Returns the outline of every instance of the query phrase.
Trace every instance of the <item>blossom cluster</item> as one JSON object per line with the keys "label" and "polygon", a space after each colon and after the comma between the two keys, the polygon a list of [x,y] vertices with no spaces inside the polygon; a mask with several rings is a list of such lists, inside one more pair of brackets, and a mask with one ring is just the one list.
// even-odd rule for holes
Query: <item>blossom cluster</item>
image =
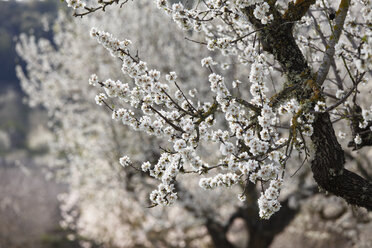
{"label": "blossom cluster", "polygon": [[72,7],[74,9],[84,8],[86,5],[85,1],[83,0],[84,1],[80,0],[66,0],[66,2],[68,6],[68,7]]}
{"label": "blossom cluster", "polygon": [[278,199],[282,183],[282,180],[275,180],[271,181],[270,186],[265,192],[265,194],[262,194],[258,201],[258,203],[260,210],[260,216],[263,218],[269,218],[272,214],[280,209],[281,205]]}
{"label": "blossom cluster", "polygon": [[[154,205],[169,205],[177,199],[174,183],[178,174],[190,167],[191,172],[201,174],[215,168],[204,162],[197,150],[200,141],[210,142],[220,144],[221,162],[217,167],[227,167],[231,172],[224,174],[219,174],[213,178],[202,178],[199,185],[204,188],[214,188],[218,186],[229,186],[249,180],[254,183],[258,181],[267,182],[281,177],[282,166],[285,156],[278,148],[284,141],[279,139],[274,126],[277,122],[276,111],[269,106],[264,80],[267,70],[264,58],[259,55],[257,62],[252,65],[250,78],[252,98],[249,104],[254,108],[246,108],[234,98],[221,75],[214,73],[209,74],[211,91],[215,94],[215,103],[199,102],[196,106],[191,98],[187,97],[177,85],[177,73],[171,72],[165,76],[166,83],[162,83],[160,71],[149,69],[146,63],[137,58],[132,56],[128,47],[129,41],[121,42],[108,33],[92,28],[91,35],[115,56],[122,61],[122,72],[133,80],[133,88],[129,84],[109,79],[105,81],[99,82],[96,75],[91,75],[90,84],[105,88],[105,92],[98,95],[101,100],[103,94],[109,98],[118,98],[122,104],[129,104],[130,108],[114,108],[112,117],[135,130],[166,139],[172,144],[173,150],[163,152],[157,163],[153,165],[148,162],[142,164],[141,169],[162,182],[154,192],[149,197]],[[224,118],[230,130],[212,129],[215,124],[211,118],[220,111],[224,114]],[[259,162],[255,159],[270,153],[269,158],[272,162]],[[210,66],[214,64],[212,58],[205,58],[201,64]],[[271,209],[264,211],[274,213],[279,209],[275,203]],[[257,114],[257,123],[252,123],[251,117]],[[122,157],[121,164],[128,164],[127,157]],[[252,128],[247,128],[252,125],[261,129],[258,133]],[[176,84],[177,88],[172,94],[172,84]],[[261,217],[268,218],[269,214],[262,214]],[[160,106],[165,106],[165,109],[157,110]],[[138,110],[142,110],[142,114],[138,116]],[[295,108],[288,104],[288,109]]]}

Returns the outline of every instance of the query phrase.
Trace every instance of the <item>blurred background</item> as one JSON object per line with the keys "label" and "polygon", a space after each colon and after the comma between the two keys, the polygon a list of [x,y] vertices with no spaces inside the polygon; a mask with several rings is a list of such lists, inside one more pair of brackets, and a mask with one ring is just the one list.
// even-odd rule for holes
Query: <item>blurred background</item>
{"label": "blurred background", "polygon": [[46,127],[47,119],[46,114],[36,108],[32,110],[23,102],[24,94],[21,89],[15,70],[16,63],[23,65],[16,55],[15,46],[17,36],[22,33],[32,34],[39,37],[51,38],[51,32],[45,30],[45,22],[56,17],[60,2],[51,0],[43,1],[15,1],[0,1],[0,244],[0,248],[33,247],[76,247],[74,242],[67,240],[65,231],[58,226],[61,218],[58,205],[57,194],[66,191],[66,186],[47,179],[42,171],[43,165],[37,162],[34,158],[45,154],[47,149],[42,140],[32,142],[32,135],[44,137],[48,135],[48,131]]}
{"label": "blurred background", "polygon": [[[46,170],[48,159],[44,159],[50,155],[48,143],[53,137],[45,108],[41,107],[29,108],[25,101],[26,94],[23,92],[16,74],[16,65],[26,68],[25,62],[17,55],[15,47],[20,33],[35,37],[36,40],[43,38],[53,43],[53,29],[48,25],[58,18],[59,11],[65,12],[64,3],[55,0],[44,0],[44,1],[28,0],[28,1],[0,1],[0,248],[61,247],[121,247],[115,242],[100,240],[99,233],[95,240],[91,240],[94,235],[86,231],[86,237],[76,230],[64,225],[58,194],[70,192],[67,184],[53,179]],[[273,242],[269,246],[274,248],[307,247],[312,248],[372,247],[372,216],[366,211],[348,206],[344,201],[336,197],[318,194],[312,191],[301,199],[290,198],[293,211],[288,209],[283,211],[289,211],[285,218],[277,220],[286,224],[280,225],[279,231],[274,230],[277,226],[269,225],[266,228],[272,227],[273,230],[269,230]],[[244,224],[239,217],[232,222],[228,233],[226,234],[228,238],[236,247],[247,247],[247,223],[263,233],[266,231],[260,229],[263,226],[255,219]],[[197,219],[193,225],[197,230],[203,230],[200,235],[207,237],[197,237],[201,240],[197,245],[190,245],[190,247],[215,247],[202,224]],[[355,160],[351,156],[349,165],[364,170],[364,176],[370,177],[372,168],[368,159]],[[298,176],[310,181],[308,188],[315,187],[308,169]],[[172,247],[189,247],[188,243],[172,243]],[[125,247],[147,247],[148,243],[127,245]],[[119,239],[118,237],[113,237],[112,240]],[[167,247],[165,244],[158,247]],[[156,232],[161,237],[161,232]]]}

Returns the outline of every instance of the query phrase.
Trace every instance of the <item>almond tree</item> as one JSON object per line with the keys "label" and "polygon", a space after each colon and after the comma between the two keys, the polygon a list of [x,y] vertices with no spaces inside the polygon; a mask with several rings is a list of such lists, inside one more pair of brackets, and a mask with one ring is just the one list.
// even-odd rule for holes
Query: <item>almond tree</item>
{"label": "almond tree", "polygon": [[[142,178],[133,181],[135,186],[130,192],[145,192],[144,187],[152,186],[147,177],[158,179],[161,183],[150,195],[150,208],[159,209],[159,205],[170,205],[177,202],[197,219],[201,218],[215,245],[222,247],[233,247],[225,235],[236,217],[244,218],[250,234],[249,247],[266,247],[293,217],[297,211],[288,208],[288,200],[278,200],[290,166],[297,154],[302,160],[298,166],[300,171],[303,164],[310,161],[314,178],[320,188],[343,198],[351,204],[372,210],[371,183],[366,179],[369,173],[364,173],[364,178],[345,168],[344,152],[335,135],[335,128],[342,128],[338,138],[351,137],[350,147],[357,150],[372,144],[372,111],[368,97],[371,87],[367,77],[371,72],[371,1],[355,1],[342,0],[336,3],[325,1],[201,1],[185,8],[182,3],[170,4],[163,0],[158,0],[155,4],[166,13],[183,29],[187,30],[183,44],[189,44],[174,50],[184,51],[168,68],[161,63],[174,53],[166,50],[166,41],[160,48],[161,52],[146,53],[137,48],[145,40],[139,40],[139,45],[128,40],[115,38],[109,31],[126,19],[110,12],[104,13],[113,22],[102,28],[92,28],[90,33],[121,65],[123,76],[107,70],[115,70],[115,62],[93,72],[88,83],[104,90],[95,96],[96,103],[110,111],[113,119],[120,121],[136,135],[139,131],[150,137],[150,147],[156,145],[156,149],[146,149],[145,143],[134,142],[136,136],[129,136],[137,151],[154,151],[150,156],[135,157],[121,156],[120,163],[127,170],[126,178]],[[106,130],[99,130],[99,145],[90,143],[95,150],[86,150],[102,159],[102,153],[118,152],[130,154],[131,145],[124,146],[117,132],[110,133]],[[86,18],[114,6],[127,8],[128,1],[75,1],[65,1],[76,10],[73,16]],[[84,122],[69,135],[73,141],[82,134],[82,127],[101,128],[108,124],[91,125],[98,121],[77,108],[79,103],[69,112],[82,112]],[[205,71],[196,68],[200,63],[189,48],[191,42],[204,50],[201,65]],[[215,215],[222,210],[211,211],[222,207],[233,208],[223,226]],[[49,110],[55,115],[59,113],[58,121],[66,121],[64,105]],[[82,152],[79,145],[70,149],[79,165]],[[25,87],[44,80],[36,73]],[[205,208],[202,202],[212,196],[213,206]],[[85,74],[78,70],[73,78],[80,82]],[[87,51],[95,49],[93,45],[82,44],[80,49]],[[57,95],[47,104],[52,106],[62,99]],[[194,188],[195,180],[207,191],[201,192]],[[183,77],[179,71],[192,71],[191,78]],[[88,57],[99,66],[102,62],[96,56]],[[77,86],[76,101],[80,93],[88,90]],[[74,86],[61,84],[70,94]],[[40,90],[36,87],[28,92],[32,97]],[[228,193],[213,199],[215,191]],[[75,125],[76,120],[64,126],[64,131],[70,131],[67,127]],[[96,109],[99,119],[108,114]],[[64,51],[69,55],[73,38]],[[110,172],[119,175],[124,172],[115,168]],[[119,205],[123,203],[114,196],[112,201]],[[234,203],[234,195],[245,203]],[[63,70],[58,70],[56,81],[62,76]],[[257,217],[270,220],[261,223]],[[258,184],[260,195],[256,195],[256,185]],[[115,245],[124,245],[119,238]],[[64,65],[66,60],[60,58],[60,65]],[[258,199],[258,207],[251,202]],[[20,73],[24,82],[29,80]],[[104,181],[93,185],[108,184]],[[65,145],[67,141],[61,140],[60,144]],[[244,204],[234,209],[235,204]],[[230,188],[222,191],[218,187]],[[93,94],[91,90],[84,97]],[[174,226],[182,229],[177,222]],[[136,202],[135,195],[131,202]]]}
{"label": "almond tree", "polygon": [[[313,151],[312,171],[319,187],[343,198],[349,203],[371,209],[371,182],[344,168],[344,154],[335,134],[332,122],[348,118],[351,123],[351,130],[355,137],[351,144],[357,149],[371,144],[371,110],[358,105],[359,83],[367,83],[366,74],[371,70],[370,27],[370,1],[353,2],[346,0],[341,0],[336,12],[328,14],[330,8],[324,1],[291,1],[284,7],[285,1],[204,1],[187,10],[180,2],[170,6],[166,1],[158,0],[157,6],[173,17],[174,21],[185,30],[193,29],[204,34],[205,41],[200,41],[210,50],[220,50],[225,55],[235,55],[239,62],[248,64],[251,97],[236,96],[226,85],[225,78],[213,71],[213,58],[202,59],[202,65],[210,69],[209,81],[215,97],[209,101],[195,100],[185,94],[177,82],[177,73],[170,72],[162,79],[158,70],[149,68],[133,51],[129,40],[119,40],[108,33],[95,28],[91,29],[91,35],[113,55],[122,61],[122,72],[133,79],[132,84],[109,80],[100,81],[95,74],[91,76],[90,83],[104,88],[105,92],[96,95],[96,102],[100,105],[107,104],[109,98],[119,99],[121,103],[112,108],[114,118],[136,130],[168,139],[171,146],[164,151],[156,165],[145,161],[141,166],[142,170],[162,181],[149,197],[154,205],[169,205],[177,199],[175,184],[177,175],[187,173],[205,174],[218,168],[225,168],[226,173],[200,179],[200,186],[206,189],[213,189],[217,187],[261,182],[270,186],[263,190],[259,202],[261,218],[268,218],[281,208],[278,199],[286,164],[294,148],[302,152],[307,160]],[[306,22],[301,25],[310,32],[313,27],[318,34],[304,39],[309,49],[315,49],[319,53],[305,54],[312,57],[306,60],[293,34],[293,28],[302,20]],[[83,16],[116,3],[122,5],[126,2],[114,1],[96,3],[80,1],[68,1],[69,5],[76,9],[75,16]],[[206,164],[198,151],[203,142],[220,144],[221,157],[220,162],[214,165]],[[276,70],[276,64],[283,75],[282,90],[273,95],[267,95],[266,77],[271,70]],[[328,103],[330,96],[323,88],[335,80],[327,76],[332,65],[334,69],[337,89],[346,91],[332,103]],[[287,133],[280,132],[281,115],[290,114]],[[226,127],[214,129],[215,115],[225,117]],[[349,78],[341,77],[337,69],[340,64],[344,66]],[[123,166],[136,166],[125,156],[119,160]],[[313,16],[311,6],[327,14]],[[308,11],[313,20],[302,19]],[[325,18],[330,26],[318,24]],[[173,96],[172,90],[173,84],[177,89]],[[316,62],[320,52],[323,58]],[[244,200],[244,190],[239,198]],[[362,14],[356,18],[355,11]]]}

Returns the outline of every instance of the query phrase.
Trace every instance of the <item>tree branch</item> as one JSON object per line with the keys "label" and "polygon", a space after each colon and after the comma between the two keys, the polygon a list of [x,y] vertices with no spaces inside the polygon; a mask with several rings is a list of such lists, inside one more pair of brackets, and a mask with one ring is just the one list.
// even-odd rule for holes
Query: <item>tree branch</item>
{"label": "tree branch", "polygon": [[324,55],[323,61],[317,73],[317,77],[316,82],[318,86],[321,86],[325,80],[329,70],[335,51],[335,46],[338,42],[342,32],[344,24],[345,19],[349,8],[350,2],[350,0],[341,0],[338,11],[337,11],[336,15],[335,24],[333,27],[333,34],[330,39],[327,50],[326,51]]}

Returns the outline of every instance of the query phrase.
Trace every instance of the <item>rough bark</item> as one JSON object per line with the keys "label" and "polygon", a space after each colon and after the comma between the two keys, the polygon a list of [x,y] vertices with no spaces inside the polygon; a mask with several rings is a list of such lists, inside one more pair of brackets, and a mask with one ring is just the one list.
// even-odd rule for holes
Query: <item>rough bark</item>
{"label": "rough bark", "polygon": [[286,74],[288,78],[289,84],[300,83],[304,77],[308,77],[310,72],[306,61],[301,51],[297,45],[292,33],[293,26],[293,22],[289,22],[274,8],[270,9],[275,17],[274,21],[267,25],[262,25],[260,21],[253,16],[254,7],[249,7],[244,10],[249,20],[259,32],[258,32],[260,41],[264,51],[268,52],[274,55],[275,59],[280,63],[283,70]]}
{"label": "rough bark", "polygon": [[372,209],[372,183],[356,174],[344,168],[345,159],[344,156],[344,152],[338,142],[327,112],[322,114],[319,114],[314,124],[314,133],[311,138],[315,146],[315,157],[312,163],[312,172],[316,181],[321,188],[345,199],[349,203],[355,205],[364,207],[371,211]]}

